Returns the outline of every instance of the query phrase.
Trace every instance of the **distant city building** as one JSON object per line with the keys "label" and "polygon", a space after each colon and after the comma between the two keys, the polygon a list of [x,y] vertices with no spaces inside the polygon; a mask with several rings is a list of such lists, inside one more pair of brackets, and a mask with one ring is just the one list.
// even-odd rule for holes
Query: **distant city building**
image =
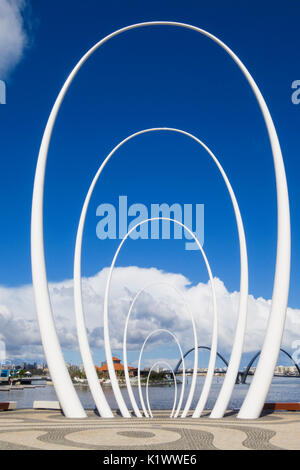
{"label": "distant city building", "polygon": [[275,374],[282,375],[298,375],[298,371],[296,367],[297,366],[289,366],[277,365],[274,371]]}

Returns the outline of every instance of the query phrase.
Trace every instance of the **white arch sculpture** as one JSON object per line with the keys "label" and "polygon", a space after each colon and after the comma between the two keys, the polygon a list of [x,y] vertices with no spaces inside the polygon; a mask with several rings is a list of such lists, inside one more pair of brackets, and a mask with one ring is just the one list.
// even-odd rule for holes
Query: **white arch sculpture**
{"label": "white arch sculpture", "polygon": [[[170,331],[166,329],[157,329],[148,334],[144,342],[140,351],[138,363],[138,386],[139,396],[142,408],[145,416],[149,418],[145,405],[142,392],[141,379],[141,362],[144,349],[146,344],[151,337],[155,334],[163,332],[168,334],[173,337],[178,346],[181,358],[184,362],[183,352],[178,339],[176,335]],[[176,412],[174,417],[178,417],[181,409],[184,395],[185,385],[185,365],[183,362],[183,384]],[[173,416],[175,408],[175,404],[177,400],[177,394],[174,402],[174,406],[172,411],[171,416]],[[197,379],[197,368],[194,367],[194,374]],[[175,382],[176,383],[174,371],[173,373]],[[147,386],[148,388],[148,379],[147,381]],[[150,373],[147,377],[149,378]],[[147,387],[145,391],[147,392]],[[193,394],[191,400],[192,402]],[[148,408],[149,410],[149,403]]]}
{"label": "white arch sculpture", "polygon": [[176,377],[174,373],[174,371],[170,365],[167,361],[162,361],[162,360],[154,363],[152,367],[150,369],[147,377],[146,388],[146,398],[148,410],[150,417],[153,418],[153,416],[150,405],[149,398],[149,381],[151,373],[155,366],[159,364],[163,364],[167,365],[173,376],[175,390],[174,391],[174,398],[173,407],[170,416],[170,418],[177,418],[176,414],[174,415],[175,408],[177,399],[177,382]]}
{"label": "white arch sculpture", "polygon": [[[211,349],[207,373],[199,401],[195,411],[202,412],[208,397],[213,377],[217,351],[218,325],[217,305],[214,285],[214,281],[210,267],[203,248],[194,234],[187,226],[177,220],[165,217],[155,217],[141,221],[129,230],[122,240],[117,249],[114,256],[109,272],[106,285],[104,299],[104,315],[103,319],[104,341],[108,370],[115,397],[121,413],[123,417],[129,418],[130,414],[122,395],[114,369],[110,344],[108,317],[108,303],[109,293],[112,275],[116,260],[121,249],[124,243],[133,231],[140,226],[153,220],[165,220],[176,223],[187,231],[196,243],[202,255],[208,272],[212,294],[213,306],[213,327]],[[191,403],[191,393],[190,393],[184,410],[189,410]],[[197,384],[192,380],[191,388]],[[196,354],[197,360],[199,355]]]}
{"label": "white arch sculpture", "polygon": [[[245,419],[257,418],[262,410],[272,379],[281,343],[284,326],[288,298],[290,267],[290,218],[288,192],[284,164],[278,138],[272,118],[261,92],[246,67],[232,50],[223,42],[215,36],[204,30],[195,26],[178,22],[168,21],[150,21],[131,25],[122,28],[106,36],[87,51],[75,66],[68,77],[59,93],[49,116],[43,136],[39,153],[35,176],[33,192],[31,223],[31,257],[33,286],[38,319],[45,356],[58,398],[64,413],[67,417],[82,418],[86,416],[73,386],[66,367],[56,332],[48,289],[45,260],[43,230],[43,212],[44,184],[48,149],[57,115],[66,93],[74,78],[84,63],[98,48],[111,39],[127,31],[142,27],[163,25],[180,27],[195,31],[207,37],[224,49],[237,65],[247,80],[255,96],[262,113],[267,130],[272,150],[276,182],[278,229],[276,261],[272,302],[266,334],[261,354],[253,380],[238,416]],[[236,362],[237,352],[236,344],[239,344],[241,335],[238,322],[229,367]],[[222,388],[221,392],[225,401],[226,390]],[[217,412],[213,417],[219,417]]]}
{"label": "white arch sculpture", "polygon": [[[143,417],[136,402],[131,385],[128,371],[127,350],[127,336],[128,326],[132,311],[139,296],[149,288],[153,286],[158,284],[162,285],[166,285],[174,289],[182,299],[184,304],[185,309],[191,319],[193,329],[194,339],[194,344],[198,344],[197,339],[196,328],[192,312],[190,310],[181,292],[173,285],[169,283],[161,281],[157,281],[149,284],[140,289],[135,296],[132,301],[126,318],[123,339],[123,357],[125,377],[126,384],[128,393],[134,412],[137,417]],[[181,348],[177,338],[170,331],[170,333],[174,338],[178,345],[180,352],[182,356],[182,360],[184,360]],[[197,363],[194,356],[194,367],[195,383],[197,376]],[[185,367],[183,362],[184,378],[185,376]],[[193,386],[193,390],[196,388]]]}
{"label": "white arch sculpture", "polygon": [[[77,233],[74,260],[74,301],[77,330],[82,358],[90,386],[91,391],[101,416],[110,417],[107,409],[108,405],[105,399],[95,371],[94,365],[88,343],[88,339],[84,319],[83,305],[81,287],[81,261],[82,241],[85,221],[89,203],[96,184],[105,166],[119,148],[130,140],[138,136],[149,132],[168,131],[182,134],[192,139],[204,148],[212,158],[220,172],[226,185],[234,210],[239,237],[241,274],[240,275],[240,294],[238,318],[234,343],[228,369],[223,383],[222,388],[210,417],[222,417],[226,409],[235,384],[242,353],[243,344],[246,325],[248,292],[248,269],[247,252],[245,236],[242,219],[237,201],[234,192],[223,168],[218,160],[211,150],[199,139],[193,135],[183,130],[172,128],[151,128],[136,132],[123,140],[111,151],[102,163],[95,175],[86,196],[81,213]],[[195,411],[193,417],[200,417],[203,403],[201,401]],[[134,399],[133,394],[129,387],[129,394]],[[196,381],[191,386],[195,387]],[[188,412],[185,408],[184,415]]]}

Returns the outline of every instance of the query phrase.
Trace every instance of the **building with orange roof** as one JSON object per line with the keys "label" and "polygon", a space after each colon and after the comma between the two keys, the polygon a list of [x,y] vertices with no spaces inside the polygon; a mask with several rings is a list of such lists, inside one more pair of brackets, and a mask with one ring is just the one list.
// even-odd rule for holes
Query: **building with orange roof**
{"label": "building with orange roof", "polygon": [[[124,366],[125,365],[121,364],[121,359],[118,358],[113,356],[112,358],[115,371],[117,376],[124,376]],[[107,362],[105,361],[103,362],[102,362],[100,367],[96,367],[97,372],[101,374],[99,375],[105,376],[109,376]],[[132,377],[136,375],[137,375],[137,368],[129,366],[128,367],[129,375]]]}

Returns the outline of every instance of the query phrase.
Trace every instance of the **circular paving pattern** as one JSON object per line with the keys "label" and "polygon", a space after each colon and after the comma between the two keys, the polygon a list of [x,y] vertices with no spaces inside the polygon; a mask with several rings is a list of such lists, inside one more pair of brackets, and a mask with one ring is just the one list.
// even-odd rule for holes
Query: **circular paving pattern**
{"label": "circular paving pattern", "polygon": [[86,444],[87,445],[107,448],[114,447],[118,448],[121,447],[129,447],[136,446],[141,447],[164,444],[176,441],[181,439],[181,434],[177,432],[161,429],[156,430],[155,433],[149,432],[145,432],[143,428],[141,432],[137,431],[129,431],[119,432],[119,424],[117,428],[105,429],[105,433],[102,429],[97,429],[83,430],[73,433],[68,434],[65,438],[72,443]]}
{"label": "circular paving pattern", "polygon": [[169,412],[162,411],[154,412],[154,418],[150,420],[133,419],[125,419],[118,416],[114,419],[101,419],[92,411],[88,411],[88,418],[83,420],[74,420],[65,418],[59,411],[17,410],[13,411],[0,412],[0,450],[30,449],[55,450],[82,450],[86,449],[109,450],[143,449],[148,450],[179,450],[218,449],[222,450],[273,449],[300,449],[300,413],[275,413],[256,420],[237,420],[235,413],[229,413],[224,419],[216,420],[205,417],[198,419],[187,418],[183,419],[168,419]]}

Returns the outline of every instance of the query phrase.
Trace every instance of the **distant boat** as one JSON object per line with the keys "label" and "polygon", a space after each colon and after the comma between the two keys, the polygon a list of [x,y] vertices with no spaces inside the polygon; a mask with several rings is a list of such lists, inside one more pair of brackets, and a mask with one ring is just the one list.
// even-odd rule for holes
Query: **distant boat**
{"label": "distant boat", "polygon": [[105,386],[106,384],[107,386],[111,385],[111,380],[109,379],[107,379],[103,381],[102,384],[103,385]]}
{"label": "distant boat", "polygon": [[78,377],[74,377],[74,382],[81,384],[86,384],[88,383],[87,379],[80,378]]}
{"label": "distant boat", "polygon": [[32,381],[32,379],[28,377],[21,377],[19,378],[20,384],[25,385],[31,385]]}

